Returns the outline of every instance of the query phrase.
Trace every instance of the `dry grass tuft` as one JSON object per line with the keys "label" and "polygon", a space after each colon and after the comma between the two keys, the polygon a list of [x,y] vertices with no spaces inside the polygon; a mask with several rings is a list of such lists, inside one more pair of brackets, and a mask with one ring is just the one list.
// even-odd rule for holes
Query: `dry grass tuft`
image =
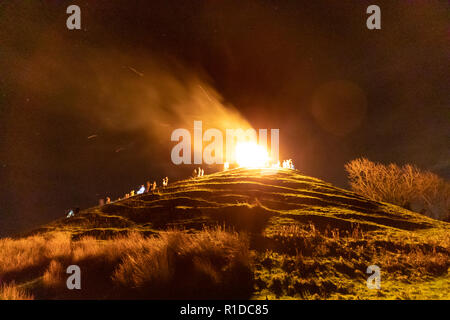
{"label": "dry grass tuft", "polygon": [[51,288],[56,288],[61,287],[64,281],[63,277],[64,271],[64,269],[60,261],[52,260],[49,266],[45,272],[42,279],[44,286]]}
{"label": "dry grass tuft", "polygon": [[19,287],[13,282],[10,283],[1,285],[0,288],[0,300],[32,300],[34,299],[33,295],[30,294],[25,290]]}
{"label": "dry grass tuft", "polygon": [[[228,232],[222,229],[206,229],[201,233],[189,234],[179,231],[170,231],[161,233],[159,237],[149,239],[143,247],[127,255],[114,273],[113,281],[122,286],[143,289],[150,295],[161,296],[169,293],[174,297],[190,297],[196,293],[206,298],[212,294],[207,288],[221,287],[224,295],[227,296],[227,291],[242,290],[242,285],[251,287],[251,279],[250,262],[247,238],[237,233]],[[247,294],[243,291],[240,295]]]}
{"label": "dry grass tuft", "polygon": [[[78,298],[77,293],[66,289],[66,270],[69,265],[78,265],[82,271],[82,298],[118,297],[155,298],[167,297],[192,298],[211,297],[210,290],[217,292],[218,297],[226,297],[245,296],[252,287],[252,276],[247,238],[235,232],[229,232],[221,228],[208,229],[191,234],[178,230],[166,231],[157,236],[147,238],[137,233],[115,237],[108,240],[98,240],[92,237],[85,237],[73,242],[67,234],[58,233],[42,236],[33,236],[19,240],[9,239],[0,240],[0,250],[3,254],[0,258],[0,277],[9,281],[14,280],[24,282],[42,277],[41,288],[37,294],[47,297],[68,298]],[[15,287],[5,287],[4,291],[11,297]]]}
{"label": "dry grass tuft", "polygon": [[31,274],[39,271],[47,266],[51,259],[56,259],[67,256],[71,249],[71,244],[70,235],[66,233],[53,233],[48,235],[39,235],[18,239],[12,239],[8,238],[0,239],[0,267],[0,275],[19,273],[23,271],[27,271]]}

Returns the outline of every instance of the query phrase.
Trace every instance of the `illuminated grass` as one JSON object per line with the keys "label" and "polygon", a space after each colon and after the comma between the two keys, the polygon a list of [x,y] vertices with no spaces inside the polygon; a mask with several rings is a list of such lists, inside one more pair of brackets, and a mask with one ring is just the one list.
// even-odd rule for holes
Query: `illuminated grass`
{"label": "illuminated grass", "polygon": [[[317,179],[301,175],[298,171],[286,169],[236,169],[173,183],[153,194],[145,194],[109,204],[84,210],[74,218],[58,220],[30,233],[47,235],[64,231],[74,240],[87,236],[106,241],[115,236],[123,237],[131,233],[147,236],[157,235],[173,228],[194,234],[209,226],[224,225],[243,234],[248,234],[251,257],[251,267],[254,278],[253,291],[248,297],[258,299],[371,299],[448,299],[448,269],[450,265],[450,227],[448,223],[435,220],[388,203],[376,202]],[[382,273],[382,289],[378,291],[366,289],[366,268],[373,264],[379,265]],[[28,283],[33,289],[43,285],[41,280],[26,278],[18,280]],[[39,260],[39,264],[47,266],[49,262]],[[156,297],[148,293],[145,297]],[[108,297],[106,292],[100,298]]]}

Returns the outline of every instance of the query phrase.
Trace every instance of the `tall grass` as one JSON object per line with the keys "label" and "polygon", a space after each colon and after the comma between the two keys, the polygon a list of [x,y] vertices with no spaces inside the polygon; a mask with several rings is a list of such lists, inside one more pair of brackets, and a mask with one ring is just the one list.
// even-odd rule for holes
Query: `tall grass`
{"label": "tall grass", "polygon": [[0,240],[0,276],[11,273],[19,272],[24,270],[40,268],[48,263],[51,259],[56,259],[67,256],[68,253],[71,252],[71,244],[70,235],[63,233],[54,233],[54,234],[35,236],[25,238],[17,239],[4,238]]}
{"label": "tall grass", "polygon": [[[11,239],[0,239],[0,278],[10,283],[15,280],[22,282],[40,279],[41,288],[35,292],[38,298],[129,298],[205,298],[246,297],[252,286],[252,276],[247,238],[243,235],[220,228],[213,228],[190,234],[179,230],[166,231],[152,237],[145,237],[138,233],[120,236],[107,240],[97,240],[91,237],[85,237],[76,241],[71,240],[70,234],[58,233],[47,235],[39,235],[17,240]],[[69,265],[78,265],[81,270],[82,287],[81,292],[67,290],[66,285],[66,270]],[[8,293],[8,297],[14,297],[15,285],[4,289]],[[216,292],[216,296],[211,295],[211,291]],[[17,291],[18,298],[21,292]]]}
{"label": "tall grass", "polygon": [[158,238],[153,238],[138,250],[133,251],[124,258],[114,273],[113,281],[122,286],[146,290],[148,295],[155,296],[168,295],[178,298],[185,296],[211,297],[213,288],[221,288],[223,296],[233,297],[246,295],[246,290],[251,290],[251,279],[250,262],[247,239],[241,235],[220,229],[207,229],[200,233],[190,234],[178,231],[163,232]]}
{"label": "tall grass", "polygon": [[401,167],[394,164],[385,165],[372,162],[364,158],[360,158],[347,163],[345,166],[351,186],[355,192],[377,201],[389,202],[426,215],[436,219],[447,220],[450,215],[450,183],[431,172],[421,170],[412,165],[405,165]]}
{"label": "tall grass", "polygon": [[30,294],[25,290],[19,287],[18,287],[14,282],[6,284],[0,285],[0,300],[32,300],[34,299],[33,295]]}

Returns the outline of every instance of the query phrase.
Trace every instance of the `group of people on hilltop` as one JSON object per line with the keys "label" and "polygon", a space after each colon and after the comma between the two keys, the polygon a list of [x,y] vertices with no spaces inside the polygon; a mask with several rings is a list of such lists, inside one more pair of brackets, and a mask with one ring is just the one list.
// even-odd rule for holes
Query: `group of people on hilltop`
{"label": "group of people on hilltop", "polygon": [[[157,184],[154,180],[152,184],[150,181],[147,181],[145,186],[141,185],[140,187],[137,191],[133,190],[130,191],[130,193],[125,194],[124,200],[125,199],[138,195],[151,192],[155,192],[157,188]],[[162,186],[167,188],[168,184],[168,177],[166,176],[162,181]],[[120,198],[115,201],[123,200]]]}
{"label": "group of people on hilltop", "polygon": [[[114,201],[120,201],[120,200],[129,198],[133,196],[156,191],[157,187],[156,181],[151,182],[147,181],[145,186],[141,185],[137,191],[133,190],[125,194],[124,198],[119,198]],[[192,175],[193,178],[200,177],[204,177],[204,170],[199,166],[196,170],[195,168]],[[284,160],[282,164],[283,168],[295,169],[293,163],[292,159]],[[99,206],[112,203],[111,199],[108,195],[105,202],[105,199],[99,199]],[[72,217],[79,212],[79,208],[71,210],[67,213],[67,218]],[[163,188],[168,187],[168,177],[166,176],[162,181]],[[229,170],[229,164],[225,162],[224,166],[224,170]],[[278,166],[279,168],[279,161]]]}
{"label": "group of people on hilltop", "polygon": [[[157,184],[156,181],[151,182],[147,180],[146,185],[147,186],[141,185],[140,187],[137,191],[133,190],[132,190],[128,193],[125,194],[123,198],[119,198],[113,201],[112,201],[110,197],[108,195],[104,200],[103,198],[99,199],[99,206],[103,206],[103,205],[129,198],[134,196],[146,193],[155,192],[157,188]],[[73,217],[74,215],[78,213],[80,209],[76,208],[77,209],[70,209],[67,213],[66,217],[69,218]],[[162,181],[162,186],[167,188],[168,184],[168,177],[166,176]]]}
{"label": "group of people on hilltop", "polygon": [[293,163],[292,159],[288,159],[290,160],[284,160],[283,163],[282,167],[284,168],[295,169]]}
{"label": "group of people on hilltop", "polygon": [[153,181],[153,183],[150,183],[150,181],[147,181],[146,184],[145,192],[147,193],[151,191],[153,192],[156,190],[157,184],[156,186],[156,181]]}
{"label": "group of people on hilltop", "polygon": [[203,170],[200,166],[198,169],[194,169],[192,176],[193,178],[200,177],[204,176],[204,168]]}

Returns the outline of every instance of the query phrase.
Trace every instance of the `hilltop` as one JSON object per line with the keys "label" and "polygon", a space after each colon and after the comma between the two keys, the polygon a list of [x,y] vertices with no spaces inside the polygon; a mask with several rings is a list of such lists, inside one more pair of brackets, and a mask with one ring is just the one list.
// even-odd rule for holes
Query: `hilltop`
{"label": "hilltop", "polygon": [[444,225],[443,223],[393,205],[372,201],[350,191],[338,188],[321,180],[301,175],[298,171],[289,169],[236,169],[175,182],[164,188],[159,188],[156,192],[139,195],[112,203],[83,210],[75,217],[69,219],[63,218],[41,228],[37,231],[42,232],[55,231],[69,231],[76,237],[91,235],[98,237],[114,235],[132,230],[149,234],[170,228],[198,229],[205,225],[225,224],[239,230],[243,230],[253,233],[269,232],[273,229],[285,225],[312,224],[319,229],[336,228],[342,231],[350,231],[357,225],[364,231],[383,230],[387,231],[398,230],[423,230]]}
{"label": "hilltop", "polygon": [[[341,299],[404,298],[409,299],[450,298],[450,278],[448,273],[450,265],[450,225],[387,203],[377,202],[290,169],[235,169],[176,182],[153,193],[147,193],[112,203],[83,210],[76,217],[60,219],[31,232],[27,239],[39,237],[50,239],[56,234],[65,234],[73,244],[80,239],[101,242],[110,239],[124,239],[131,234],[139,241],[146,239],[165,239],[165,246],[171,248],[173,233],[185,241],[206,241],[213,246],[222,241],[213,258],[209,255],[201,269],[212,279],[210,291],[220,285],[222,290],[228,276],[239,275],[243,287],[225,287],[230,297],[265,299]],[[36,296],[55,298],[67,297],[59,291],[44,290],[45,272],[50,273],[52,259],[61,262],[74,257],[50,257],[42,260],[32,276],[25,276],[20,270],[10,271],[9,279],[22,279],[22,288],[36,292]],[[176,289],[160,295],[142,289],[143,284],[132,276],[119,278],[117,269],[110,265],[110,272],[117,283],[133,283],[132,288],[127,288],[127,296],[150,298],[169,297],[202,297],[201,290],[179,293]],[[369,290],[366,285],[368,265],[379,265],[382,274],[381,290]],[[222,249],[227,252],[227,258],[216,271],[214,267]],[[200,245],[188,252],[204,258]],[[124,292],[113,295],[102,292],[101,298],[124,297]],[[88,297],[99,298],[93,290]],[[175,248],[184,247],[177,239]],[[126,258],[119,256],[115,261],[123,262]],[[210,297],[224,297],[213,293]],[[109,274],[104,281],[111,281]],[[76,295],[70,298],[87,297]],[[175,249],[179,253],[185,249]]]}

